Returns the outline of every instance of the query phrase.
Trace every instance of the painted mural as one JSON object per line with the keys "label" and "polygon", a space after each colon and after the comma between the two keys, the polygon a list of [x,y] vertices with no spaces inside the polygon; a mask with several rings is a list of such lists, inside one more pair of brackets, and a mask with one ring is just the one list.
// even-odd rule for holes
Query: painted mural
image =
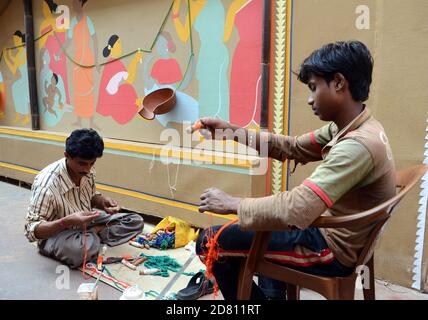
{"label": "painted mural", "polygon": [[[194,20],[193,26],[199,37],[200,45],[197,56],[196,77],[199,87],[199,94],[198,98],[200,106],[199,111],[199,117],[209,116],[216,117],[229,121],[229,87],[228,70],[230,57],[227,47],[223,41],[225,18],[225,8],[220,0],[199,0],[190,2],[190,8],[191,16]],[[186,2],[177,0],[177,6]],[[180,35],[181,40],[187,38],[187,33],[186,36]],[[177,17],[175,25],[178,25],[178,17]],[[184,29],[176,29],[177,33]],[[188,16],[184,19],[188,22]]]}
{"label": "painted mural", "polygon": [[43,20],[40,25],[39,30],[41,37],[37,43],[36,47],[39,51],[39,56],[38,93],[40,115],[45,126],[50,127],[56,126],[61,120],[65,112],[71,112],[68,80],[67,71],[67,59],[65,54],[61,48],[65,41],[66,36],[65,29],[58,28],[54,14],[58,6],[53,0],[43,0],[42,5]]}
{"label": "painted mural", "polygon": [[[239,33],[239,41],[233,54],[230,81],[230,121],[235,124],[245,127],[259,125],[260,121],[261,73],[260,65],[262,48],[262,24],[263,0],[237,0],[232,2],[227,15],[224,39],[225,42],[229,41],[232,31],[234,25]],[[245,64],[241,62],[245,60]]]}
{"label": "painted mural", "polygon": [[94,120],[95,104],[95,93],[94,68],[87,67],[93,65],[98,66],[98,45],[95,33],[95,28],[91,18],[85,14],[83,9],[88,0],[73,0],[72,3],[75,16],[71,20],[71,24],[67,34],[67,41],[65,47],[66,49],[71,43],[74,47],[75,51],[73,58],[74,62],[72,69],[71,84],[73,88],[73,93],[72,104],[74,107],[74,113],[78,119],[72,124],[78,127],[82,126],[82,119],[89,119],[89,126],[95,129],[99,129]]}
{"label": "painted mural", "polygon": [[[203,116],[217,117],[242,126],[258,126],[260,119],[260,94],[261,83],[260,70],[261,50],[262,0],[187,0],[159,1],[158,24],[148,25],[140,21],[118,19],[121,23],[112,24],[103,16],[94,0],[43,0],[37,3],[36,36],[36,59],[39,106],[43,129],[58,131],[71,130],[77,127],[91,127],[111,136],[145,142],[158,142],[159,129],[188,121],[192,122]],[[7,89],[11,93],[8,101],[16,110],[15,123],[26,124],[29,120],[28,94],[18,95],[18,91],[28,88],[26,69],[25,47],[5,51],[4,61],[13,77],[7,76],[0,84],[0,92],[4,101]],[[143,119],[138,113],[143,107],[142,102],[145,96],[158,89],[167,87],[173,89],[177,99],[176,106],[167,114],[158,115],[152,120]],[[66,29],[57,24],[60,16],[58,8],[63,5],[69,8],[69,24]],[[103,9],[115,14],[121,7],[112,9],[113,0],[107,0]],[[0,118],[4,118],[9,108],[3,101],[0,107]],[[23,44],[23,38],[18,34],[13,36],[14,44]],[[135,1],[135,6],[140,9],[147,3]],[[143,40],[153,45],[139,49]],[[138,132],[151,132],[147,138]],[[98,47],[98,40],[103,44]],[[141,29],[135,32],[137,26]]]}
{"label": "painted mural", "polygon": [[102,76],[100,84],[98,102],[96,109],[97,113],[103,116],[110,116],[119,124],[125,124],[132,120],[137,113],[141,104],[141,98],[138,98],[136,91],[133,86],[139,62],[142,58],[142,53],[137,51],[127,69],[120,59],[122,52],[122,46],[120,38],[116,35],[112,35],[109,39],[107,45],[103,50],[103,56],[109,59],[102,72]]}
{"label": "painted mural", "polygon": [[170,112],[166,114],[156,116],[156,119],[165,127],[171,122],[179,122],[188,121],[193,122],[197,120],[199,116],[199,105],[197,100],[182,91],[186,89],[194,72],[194,60],[191,60],[188,71],[183,79],[183,74],[179,62],[172,56],[176,49],[175,44],[171,36],[167,31],[162,31],[157,39],[155,52],[149,55],[146,59],[144,78],[145,88],[144,90],[146,95],[155,90],[166,87],[174,89],[177,101],[175,108]]}
{"label": "painted mural", "polygon": [[24,44],[25,44],[25,36],[21,31],[17,30],[13,35],[13,43],[16,48],[15,49],[5,50],[4,60],[9,70],[13,76],[13,82],[11,85],[12,98],[15,111],[15,118],[13,122],[15,124],[27,125],[30,120],[30,105],[27,67],[26,52]]}

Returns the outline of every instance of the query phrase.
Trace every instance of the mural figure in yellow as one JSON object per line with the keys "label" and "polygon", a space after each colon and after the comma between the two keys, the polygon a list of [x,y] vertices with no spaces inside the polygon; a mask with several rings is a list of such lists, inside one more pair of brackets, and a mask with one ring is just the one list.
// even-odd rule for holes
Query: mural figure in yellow
{"label": "mural figure in yellow", "polygon": [[[21,122],[22,125],[27,125],[30,120],[29,110],[30,110],[29,88],[28,83],[28,78],[26,58],[25,42],[25,36],[18,29],[13,36],[13,43],[17,48],[13,50],[6,50],[5,59],[6,64],[13,75],[16,79],[12,86],[12,96],[16,114],[14,122],[15,123]],[[15,55],[11,52],[16,51]]]}
{"label": "mural figure in yellow", "polygon": [[[72,103],[74,106],[74,111],[77,117],[77,121],[72,125],[82,126],[82,119],[89,119],[89,127],[100,130],[96,125],[93,118],[94,114],[95,94],[94,90],[95,86],[94,79],[94,68],[84,66],[94,65],[98,68],[97,54],[98,52],[98,44],[93,23],[89,16],[84,15],[83,7],[87,0],[73,0],[73,7],[76,15],[71,21],[67,36],[66,48],[72,40],[75,47],[75,52],[74,59],[75,63],[72,68],[72,76],[73,98]],[[93,44],[93,51],[90,45],[91,39]]]}

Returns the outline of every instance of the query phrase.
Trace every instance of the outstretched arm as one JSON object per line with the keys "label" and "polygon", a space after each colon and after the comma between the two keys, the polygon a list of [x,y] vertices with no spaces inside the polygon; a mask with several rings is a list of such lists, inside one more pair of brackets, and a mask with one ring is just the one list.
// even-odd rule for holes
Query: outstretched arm
{"label": "outstretched arm", "polygon": [[172,17],[174,24],[175,29],[180,39],[183,43],[186,42],[189,36],[188,23],[188,15],[186,15],[185,23],[183,26],[183,24],[180,20],[180,18],[179,13],[180,15],[181,0],[175,0],[173,5],[172,16]]}
{"label": "outstretched arm", "polygon": [[135,81],[137,70],[138,63],[142,58],[142,54],[139,50],[135,55],[128,67],[127,72],[128,70],[128,74],[127,83],[131,84]]}
{"label": "outstretched arm", "polygon": [[15,76],[17,68],[15,61],[14,63],[14,59],[11,54],[10,50],[4,49],[6,53],[4,56],[6,64],[11,72],[12,72]]}
{"label": "outstretched arm", "polygon": [[[191,24],[193,24],[196,18],[199,14],[202,9],[208,0],[190,1],[190,7],[191,8],[186,7],[186,13],[185,17],[184,24],[181,22],[180,15],[181,0],[175,0],[173,6],[172,17],[176,31],[181,41],[184,43],[187,41],[190,35],[189,24],[189,10],[190,12]],[[189,3],[186,1],[187,5]]]}
{"label": "outstretched arm", "polygon": [[66,229],[75,226],[82,228],[88,224],[93,220],[99,216],[99,212],[93,211],[80,211],[69,215],[63,218],[52,221],[43,221],[35,227],[34,234],[37,239],[46,239],[53,236]]}
{"label": "outstretched arm", "polygon": [[252,0],[234,0],[229,7],[226,17],[224,32],[224,38],[223,40],[225,44],[230,38],[233,29],[236,13],[247,3]]}

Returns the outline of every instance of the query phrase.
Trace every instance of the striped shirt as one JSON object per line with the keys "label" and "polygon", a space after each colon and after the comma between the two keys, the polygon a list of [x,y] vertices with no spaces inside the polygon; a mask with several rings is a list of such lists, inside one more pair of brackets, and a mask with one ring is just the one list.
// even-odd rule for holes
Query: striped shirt
{"label": "striped shirt", "polygon": [[82,177],[80,186],[76,186],[69,175],[66,166],[66,159],[64,158],[51,164],[45,168],[36,176],[32,186],[32,193],[27,215],[25,229],[25,234],[30,242],[39,241],[36,237],[34,233],[35,228],[43,221],[53,221],[79,211],[91,211],[91,199],[96,194],[95,179],[95,171],[92,167],[90,174]]}

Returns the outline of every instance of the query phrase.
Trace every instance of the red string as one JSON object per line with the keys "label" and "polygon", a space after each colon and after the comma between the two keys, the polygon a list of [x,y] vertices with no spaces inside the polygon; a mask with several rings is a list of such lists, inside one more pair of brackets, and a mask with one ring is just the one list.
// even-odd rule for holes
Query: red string
{"label": "red string", "polygon": [[84,224],[83,228],[84,244],[84,248],[83,246],[84,252],[84,258],[82,271],[83,277],[86,280],[90,279],[93,274],[92,272],[92,275],[86,276],[86,270],[87,252],[87,235],[86,224]]}
{"label": "red string", "polygon": [[[208,250],[206,254],[204,264],[205,262],[206,268],[205,277],[215,279],[213,272],[213,267],[215,262],[218,261],[220,249],[221,249],[218,243],[218,239],[222,232],[227,228],[238,221],[238,218],[227,223],[221,227],[215,235],[211,227],[209,227],[205,234],[205,241],[202,243],[206,243],[206,247]],[[217,297],[219,288],[216,280],[214,286],[214,297]],[[211,219],[212,221],[212,216]]]}

